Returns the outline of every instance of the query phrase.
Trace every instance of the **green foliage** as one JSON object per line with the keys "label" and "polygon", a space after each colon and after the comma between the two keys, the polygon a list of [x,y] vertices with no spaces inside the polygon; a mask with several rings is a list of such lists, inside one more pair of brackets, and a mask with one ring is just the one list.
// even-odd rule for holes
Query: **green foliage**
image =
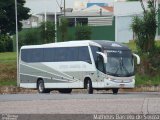
{"label": "green foliage", "polygon": [[151,50],[155,48],[155,46],[154,42],[155,38],[157,25],[156,17],[157,11],[155,5],[154,0],[149,0],[148,3],[148,9],[150,10],[145,10],[144,5],[143,7],[143,3],[141,0],[142,7],[144,11],[144,14],[142,18],[137,16],[134,17],[133,20],[131,27],[136,36],[136,42],[139,52],[145,53],[143,52],[148,52],[153,51]]}
{"label": "green foliage", "polygon": [[46,21],[48,22],[44,23],[46,22],[43,22],[40,27],[40,31],[42,42],[43,43],[48,43],[55,42],[55,26],[53,22]]}
{"label": "green foliage", "polygon": [[12,62],[14,61],[15,63],[16,59],[16,52],[2,52],[4,53],[0,53],[0,63],[3,63],[1,62],[6,63],[9,61],[13,61]]}
{"label": "green foliage", "polygon": [[68,37],[68,20],[66,18],[62,18],[61,21],[59,28],[60,32],[61,39],[62,41],[66,41]]}
{"label": "green foliage", "polygon": [[[42,44],[54,42],[55,38],[55,33],[54,24],[51,22],[45,22],[47,23],[42,23],[40,27],[38,28],[33,28],[25,29],[20,32],[19,33],[19,47],[23,46],[24,45],[31,45]],[[46,31],[45,29],[46,27]]]}
{"label": "green foliage", "polygon": [[151,76],[147,75],[145,75],[137,74],[136,77],[136,86],[156,86],[160,85],[160,75]]}
{"label": "green foliage", "polygon": [[[139,52],[141,60],[141,64],[136,67],[137,68],[137,72],[136,73],[143,75],[141,76],[146,76],[146,75],[155,78],[153,77],[159,74],[160,76],[160,41],[155,41],[155,47],[150,53],[146,53],[140,54]],[[129,41],[131,42],[127,43],[127,45],[132,51],[137,52],[136,47],[135,41]]]}
{"label": "green foliage", "polygon": [[156,74],[160,74],[159,71],[160,61],[159,63],[160,55],[160,49],[156,47],[155,42],[155,38],[157,25],[156,14],[157,16],[156,2],[153,0],[149,0],[148,3],[148,9],[145,9],[144,5],[142,0],[140,0],[142,8],[144,13],[143,12],[143,17],[137,17],[137,16],[133,18],[133,21],[131,26],[134,33],[135,33],[136,37],[136,46],[137,44],[138,51],[141,57],[141,65],[137,68],[139,74],[151,76],[155,76]]}
{"label": "green foliage", "polygon": [[[150,73],[153,77],[156,73],[157,74],[158,71],[160,71],[160,47],[156,46],[155,48],[151,53],[150,55],[149,53],[149,64],[150,62],[149,66],[150,64],[150,70],[151,68]],[[159,73],[160,75],[160,72]]]}
{"label": "green foliage", "polygon": [[138,0],[126,0],[129,1],[140,1]]}
{"label": "green foliage", "polygon": [[76,28],[75,36],[76,40],[90,40],[91,38],[91,34],[92,32],[90,27],[89,26],[85,26],[77,25]]}
{"label": "green foliage", "polygon": [[9,35],[0,35],[0,52],[9,52],[13,51],[13,40],[11,39]]}
{"label": "green foliage", "polygon": [[24,30],[20,32],[19,33],[19,47],[23,46],[24,45],[33,45],[42,43],[41,40],[40,34],[40,30],[37,28],[31,28],[29,29]]}
{"label": "green foliage", "polygon": [[137,53],[137,51],[136,44],[134,40],[130,40],[132,41],[129,41],[129,43],[123,43],[128,46],[132,51]]}
{"label": "green foliage", "polygon": [[0,86],[16,86],[17,85],[17,81],[15,80],[4,80],[0,82]]}
{"label": "green foliage", "polygon": [[16,85],[16,53],[14,52],[2,52],[4,53],[0,53],[0,86],[9,85]]}
{"label": "green foliage", "polygon": [[[0,0],[0,34],[5,34],[9,33],[10,34],[14,34],[15,32],[16,25],[14,24],[16,23],[15,20],[15,1],[13,0]],[[27,19],[31,16],[28,14],[30,10],[31,9],[24,7],[25,1],[26,0],[17,0],[17,3],[18,7],[17,5],[18,15],[18,28],[20,31],[22,27],[22,23],[20,21]]]}

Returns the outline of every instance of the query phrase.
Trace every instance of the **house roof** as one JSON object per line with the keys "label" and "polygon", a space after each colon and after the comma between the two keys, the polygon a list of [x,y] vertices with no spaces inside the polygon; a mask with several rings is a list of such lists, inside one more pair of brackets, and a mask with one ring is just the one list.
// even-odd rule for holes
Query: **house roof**
{"label": "house roof", "polygon": [[81,11],[95,12],[100,12],[101,9],[102,11],[103,12],[110,12],[110,11],[104,8],[97,5],[92,5],[94,6],[91,6]]}
{"label": "house roof", "polygon": [[103,6],[101,7],[103,8],[109,11],[109,12],[113,12],[114,11],[113,7]]}
{"label": "house roof", "polygon": [[[55,12],[46,12],[46,15],[55,15]],[[38,13],[37,15],[45,15],[45,12],[40,12],[42,13]],[[64,14],[60,12],[56,12],[57,15],[62,15]]]}
{"label": "house roof", "polygon": [[113,13],[109,12],[102,12],[102,14],[99,13],[101,12],[94,12],[90,11],[92,12],[84,11],[78,11],[74,12],[69,12],[71,13],[67,12],[69,13],[66,12],[66,17],[96,17],[101,16],[99,17],[108,16],[113,16]]}

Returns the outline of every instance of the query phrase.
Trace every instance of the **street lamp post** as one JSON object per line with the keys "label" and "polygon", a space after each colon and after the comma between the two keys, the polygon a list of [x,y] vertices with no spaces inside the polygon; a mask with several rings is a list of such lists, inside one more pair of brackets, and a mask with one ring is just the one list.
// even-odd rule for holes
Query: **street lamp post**
{"label": "street lamp post", "polygon": [[55,42],[57,42],[57,14],[55,10]]}
{"label": "street lamp post", "polygon": [[64,0],[64,16],[66,16],[66,10],[65,12],[66,6],[66,0]]}
{"label": "street lamp post", "polygon": [[15,14],[16,28],[16,46],[17,60],[17,86],[20,86],[19,73],[19,53],[18,40],[18,26],[17,13],[17,0],[15,0]]}

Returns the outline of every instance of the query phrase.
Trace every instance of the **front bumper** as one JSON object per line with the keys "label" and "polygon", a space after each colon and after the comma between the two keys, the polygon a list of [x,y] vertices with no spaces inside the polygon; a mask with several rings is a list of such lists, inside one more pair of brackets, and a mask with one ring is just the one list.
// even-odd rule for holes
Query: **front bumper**
{"label": "front bumper", "polygon": [[128,79],[124,80],[115,80],[117,79],[111,80],[105,79],[104,82],[104,87],[109,88],[134,88],[135,86],[135,79],[130,79],[126,80]]}

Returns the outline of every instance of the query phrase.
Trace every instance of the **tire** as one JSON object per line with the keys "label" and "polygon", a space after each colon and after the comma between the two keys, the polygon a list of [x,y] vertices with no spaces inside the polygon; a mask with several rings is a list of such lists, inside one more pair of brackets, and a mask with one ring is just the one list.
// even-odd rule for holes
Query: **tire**
{"label": "tire", "polygon": [[87,80],[85,87],[86,86],[85,88],[87,89],[87,93],[89,94],[93,94],[93,89],[91,80]]}
{"label": "tire", "polygon": [[113,94],[117,94],[119,89],[117,88],[113,88],[112,90]]}
{"label": "tire", "polygon": [[72,89],[59,89],[58,91],[61,93],[71,93],[72,91]]}
{"label": "tire", "polygon": [[50,93],[50,90],[49,89],[45,89],[44,81],[42,79],[38,81],[37,84],[37,88],[39,93]]}

